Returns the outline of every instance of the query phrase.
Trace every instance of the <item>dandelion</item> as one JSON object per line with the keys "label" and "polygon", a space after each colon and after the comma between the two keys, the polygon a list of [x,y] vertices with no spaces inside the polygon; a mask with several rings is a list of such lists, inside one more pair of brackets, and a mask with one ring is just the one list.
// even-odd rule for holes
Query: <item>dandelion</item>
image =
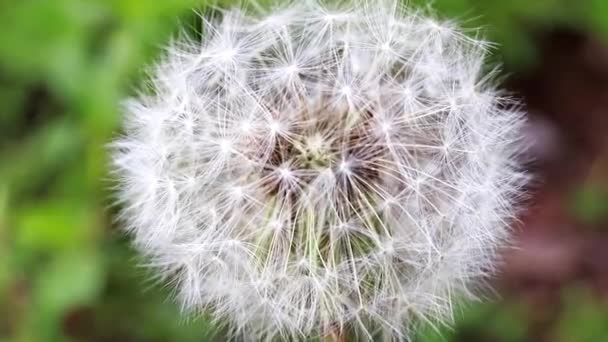
{"label": "dandelion", "polygon": [[152,73],[151,92],[129,102],[124,136],[113,143],[113,164],[120,180],[121,215],[138,248],[156,272],[173,286],[186,312],[208,312],[231,328],[234,335],[253,340],[294,339],[351,335],[362,340],[408,340],[417,324],[449,322],[455,296],[473,296],[473,286],[493,271],[497,251],[506,241],[526,177],[519,166],[521,114],[512,101],[495,88],[491,75],[482,73],[489,43],[466,34],[452,23],[435,20],[391,0],[386,0],[331,7],[310,0],[255,14],[242,9],[223,10],[221,19],[205,20],[201,40],[183,38],[172,44]]}

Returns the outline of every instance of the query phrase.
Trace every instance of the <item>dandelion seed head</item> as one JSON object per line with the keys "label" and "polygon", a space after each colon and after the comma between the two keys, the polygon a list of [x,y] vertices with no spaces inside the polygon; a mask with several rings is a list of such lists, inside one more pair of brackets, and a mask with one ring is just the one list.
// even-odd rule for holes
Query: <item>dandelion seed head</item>
{"label": "dandelion seed head", "polygon": [[509,239],[509,224],[516,217],[527,177],[520,167],[522,114],[514,101],[499,94],[491,74],[483,74],[488,43],[466,34],[453,23],[434,19],[392,0],[356,1],[331,8],[312,0],[261,13],[237,9],[223,11],[219,19],[206,19],[200,42],[190,38],[176,41],[152,72],[153,92],[130,101],[126,111],[125,134],[113,144],[113,163],[120,182],[121,217],[136,246],[160,276],[172,284],[185,311],[195,313],[208,312],[227,322],[234,335],[254,340],[293,339],[351,333],[363,340],[408,340],[419,322],[449,323],[455,294],[471,297],[476,284],[493,271],[499,248]]}

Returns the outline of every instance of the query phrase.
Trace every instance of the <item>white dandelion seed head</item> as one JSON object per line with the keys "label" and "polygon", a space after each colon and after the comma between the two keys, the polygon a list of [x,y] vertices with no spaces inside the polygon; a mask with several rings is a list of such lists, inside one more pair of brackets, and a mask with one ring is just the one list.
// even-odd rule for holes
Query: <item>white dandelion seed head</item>
{"label": "white dandelion seed head", "polygon": [[465,34],[452,23],[444,23],[398,5],[398,1],[384,0],[331,8],[311,0],[260,14],[237,9],[225,11],[219,20],[204,20],[203,40],[182,39],[172,45],[152,74],[153,93],[129,101],[124,136],[114,143],[113,161],[120,178],[120,199],[124,206],[122,217],[137,246],[163,278],[171,280],[185,309],[196,312],[209,311],[218,319],[228,322],[235,333],[252,339],[297,338],[347,332],[364,339],[407,339],[415,322],[448,322],[454,295],[470,295],[474,281],[492,272],[497,250],[505,242],[526,177],[519,166],[521,113],[494,87],[491,75],[483,74],[487,43]]}

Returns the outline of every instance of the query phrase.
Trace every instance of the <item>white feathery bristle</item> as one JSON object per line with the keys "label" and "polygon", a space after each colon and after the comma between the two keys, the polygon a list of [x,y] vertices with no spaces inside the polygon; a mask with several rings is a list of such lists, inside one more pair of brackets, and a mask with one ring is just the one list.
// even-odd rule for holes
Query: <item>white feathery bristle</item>
{"label": "white feathery bristle", "polygon": [[417,322],[449,322],[455,295],[472,296],[471,287],[493,271],[498,249],[505,244],[527,178],[518,161],[522,147],[519,133],[524,117],[515,104],[496,89],[491,74],[483,74],[488,43],[468,35],[451,22],[444,23],[399,5],[397,0],[361,1],[331,8],[312,0],[254,15],[243,9],[222,10],[221,19],[204,19],[203,40],[178,39],[152,73],[153,93],[129,101],[124,136],[113,143],[113,164],[120,180],[119,198],[123,206],[122,216],[135,244],[161,276],[172,283],[185,310],[192,312],[208,312],[231,327],[234,334],[251,340],[292,339],[352,334],[363,340],[408,340]]}

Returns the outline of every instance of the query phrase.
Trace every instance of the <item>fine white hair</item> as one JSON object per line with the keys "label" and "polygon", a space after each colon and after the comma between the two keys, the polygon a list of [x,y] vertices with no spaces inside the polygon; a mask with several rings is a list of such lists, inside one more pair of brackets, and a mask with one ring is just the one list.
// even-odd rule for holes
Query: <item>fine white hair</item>
{"label": "fine white hair", "polygon": [[513,101],[497,90],[484,62],[490,44],[458,28],[454,23],[438,21],[391,0],[358,1],[332,6],[309,0],[255,13],[242,9],[222,10],[219,18],[203,18],[202,38],[177,38],[151,73],[151,90],[128,102],[124,135],[113,143],[113,165],[119,179],[119,201],[123,207],[121,217],[136,246],[163,280],[170,282],[186,312],[209,312],[219,321],[227,323],[234,335],[253,340],[351,335],[362,340],[408,340],[417,322],[450,322],[454,298],[473,295],[472,287],[494,270],[497,252],[506,242],[527,177],[520,167],[522,113]]}

